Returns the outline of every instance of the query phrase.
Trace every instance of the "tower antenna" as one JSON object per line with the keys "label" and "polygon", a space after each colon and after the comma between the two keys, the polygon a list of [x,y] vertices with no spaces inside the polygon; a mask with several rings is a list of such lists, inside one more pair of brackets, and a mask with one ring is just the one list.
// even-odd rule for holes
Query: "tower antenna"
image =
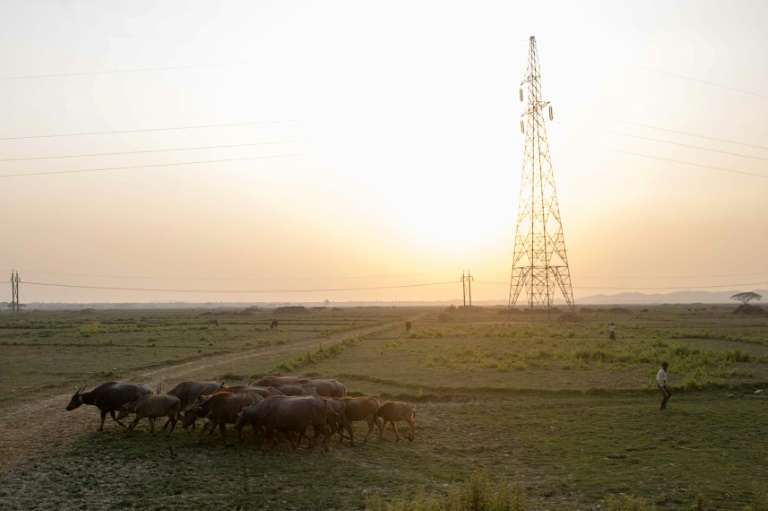
{"label": "tower antenna", "polygon": [[520,90],[520,99],[523,100],[523,87],[525,88],[526,106],[521,118],[521,128],[525,137],[520,196],[512,268],[509,301],[510,312],[524,290],[531,310],[537,305],[543,305],[551,313],[555,290],[559,288],[571,312],[575,312],[575,307],[565,244],[546,132],[544,110],[548,109],[550,120],[554,117],[550,103],[541,100],[541,76],[535,36],[530,36],[529,42],[528,68]]}

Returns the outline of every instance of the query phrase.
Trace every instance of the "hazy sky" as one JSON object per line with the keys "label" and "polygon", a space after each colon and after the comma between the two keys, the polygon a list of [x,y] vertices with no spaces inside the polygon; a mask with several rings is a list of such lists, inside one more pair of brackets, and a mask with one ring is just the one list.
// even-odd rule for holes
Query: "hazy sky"
{"label": "hazy sky", "polygon": [[[472,270],[474,300],[508,299],[522,160],[518,87],[525,72],[529,35],[537,36],[544,94],[556,113],[548,132],[575,297],[624,291],[661,292],[684,289],[749,291],[768,284],[768,29],[768,4],[763,0],[531,2],[485,1],[234,1],[0,0],[0,213],[4,219],[0,255],[0,301],[10,301],[10,272],[20,271],[22,302],[422,300],[461,298],[461,271]],[[144,291],[136,289],[201,290],[210,292]]]}

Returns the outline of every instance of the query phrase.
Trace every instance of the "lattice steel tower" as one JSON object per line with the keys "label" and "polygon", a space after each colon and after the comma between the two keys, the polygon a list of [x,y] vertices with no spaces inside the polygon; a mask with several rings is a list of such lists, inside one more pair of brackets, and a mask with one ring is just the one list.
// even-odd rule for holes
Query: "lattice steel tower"
{"label": "lattice steel tower", "polygon": [[526,106],[521,118],[521,125],[525,138],[520,195],[512,268],[509,303],[510,310],[515,304],[524,289],[531,309],[538,305],[542,305],[551,310],[556,288],[560,289],[571,311],[575,311],[571,281],[564,238],[546,132],[544,111],[546,107],[551,121],[553,109],[549,103],[541,100],[541,77],[535,36],[529,38],[529,55],[527,72],[520,89],[520,99],[523,100],[523,86],[526,92]]}

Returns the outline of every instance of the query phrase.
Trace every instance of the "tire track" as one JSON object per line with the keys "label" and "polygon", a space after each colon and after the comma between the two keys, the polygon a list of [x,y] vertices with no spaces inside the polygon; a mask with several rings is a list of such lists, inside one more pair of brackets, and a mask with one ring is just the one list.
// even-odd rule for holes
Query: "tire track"
{"label": "tire track", "polygon": [[[85,406],[68,414],[65,410],[73,392],[62,393],[62,388],[41,393],[38,399],[7,403],[0,410],[0,478],[30,461],[70,447],[84,435],[93,434],[98,427],[99,415],[95,407]],[[163,381],[191,379],[195,374],[218,371],[231,367],[233,363],[260,357],[271,358],[272,365],[298,352],[317,347],[324,343],[339,342],[356,337],[362,337],[396,328],[399,323],[388,323],[383,325],[360,328],[267,349],[254,348],[247,351],[203,358],[193,361],[170,365],[125,376],[127,381],[145,381],[157,378]],[[109,430],[120,427],[108,417],[104,429]]]}

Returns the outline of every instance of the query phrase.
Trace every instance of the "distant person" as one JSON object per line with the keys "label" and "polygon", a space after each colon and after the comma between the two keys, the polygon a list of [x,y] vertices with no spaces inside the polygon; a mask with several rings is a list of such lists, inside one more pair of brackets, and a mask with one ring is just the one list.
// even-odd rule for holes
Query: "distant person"
{"label": "distant person", "polygon": [[611,341],[616,341],[615,328],[615,326],[613,322],[611,322],[609,328],[609,337]]}
{"label": "distant person", "polygon": [[662,363],[662,368],[658,372],[656,378],[656,382],[662,397],[660,408],[661,412],[662,411],[666,410],[667,403],[671,396],[671,392],[667,385],[667,374],[668,364],[666,361]]}

